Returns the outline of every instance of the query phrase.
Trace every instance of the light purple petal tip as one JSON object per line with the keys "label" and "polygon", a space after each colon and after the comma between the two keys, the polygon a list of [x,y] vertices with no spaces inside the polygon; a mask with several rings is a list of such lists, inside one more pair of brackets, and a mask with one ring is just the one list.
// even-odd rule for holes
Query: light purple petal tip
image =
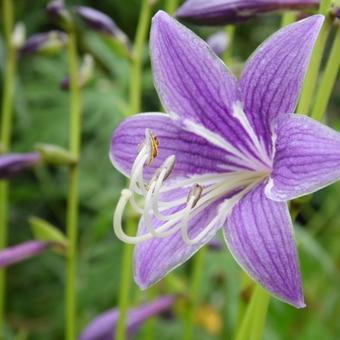
{"label": "light purple petal tip", "polygon": [[17,245],[0,250],[0,268],[6,267],[23,261],[27,259],[40,254],[48,248],[50,244],[46,242],[38,241],[28,241]]}
{"label": "light purple petal tip", "polygon": [[288,200],[311,193],[332,183],[340,179],[340,134],[324,125],[312,119],[302,115],[289,115],[280,117],[277,122],[276,130],[276,141],[274,162],[272,175],[266,189],[266,194],[272,199],[282,201]]}
{"label": "light purple petal tip", "polygon": [[[137,330],[147,319],[171,308],[175,300],[175,296],[162,296],[154,301],[129,310],[127,318],[127,332],[129,336],[132,336]],[[110,340],[115,339],[114,334],[119,315],[119,309],[115,308],[101,314],[92,321],[85,329],[80,336],[78,340]]]}
{"label": "light purple petal tip", "polygon": [[303,296],[301,278],[298,261],[296,246],[293,234],[293,228],[287,204],[282,202],[275,202],[267,198],[264,192],[264,184],[261,184],[245,196],[234,208],[229,218],[225,227],[225,237],[229,248],[236,260],[245,271],[272,294],[282,300],[300,309],[305,306]]}
{"label": "light purple petal tip", "polygon": [[304,10],[313,8],[317,8],[319,4],[319,0],[286,0],[282,1],[272,0],[208,0],[187,0],[177,11],[176,16],[179,18],[193,23],[207,25],[219,25],[242,22],[260,14],[282,10]]}
{"label": "light purple petal tip", "polygon": [[219,31],[215,33],[208,37],[207,42],[208,44],[217,55],[221,57],[224,54],[228,47],[229,43],[229,38],[226,32],[224,31]]}
{"label": "light purple petal tip", "polygon": [[39,162],[41,158],[39,153],[28,153],[26,154],[6,154],[0,156],[0,179],[4,179],[9,178],[16,176],[20,174],[25,170],[34,166]]}

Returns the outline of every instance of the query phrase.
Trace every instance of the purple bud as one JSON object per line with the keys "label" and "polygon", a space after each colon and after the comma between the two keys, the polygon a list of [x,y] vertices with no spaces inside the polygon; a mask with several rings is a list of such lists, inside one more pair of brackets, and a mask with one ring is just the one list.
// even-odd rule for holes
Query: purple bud
{"label": "purple bud", "polygon": [[338,19],[340,19],[340,8],[337,9],[335,14]]}
{"label": "purple bud", "polygon": [[211,250],[215,251],[219,251],[223,249],[225,249],[225,248],[221,241],[217,239],[213,239],[207,243],[208,248]]}
{"label": "purple bud", "polygon": [[61,31],[54,30],[49,32],[41,33],[31,36],[26,42],[20,51],[21,55],[24,55],[36,53],[46,53],[51,54],[56,53],[62,50],[67,44],[68,39],[67,34]]}
{"label": "purple bud", "polygon": [[50,245],[50,243],[41,241],[28,241],[17,245],[6,248],[0,251],[0,268],[6,267],[22,261],[34,256],[38,255],[45,251]]}
{"label": "purple bud", "polygon": [[212,0],[208,1],[204,0],[187,0],[178,10],[176,14],[178,18],[197,24],[210,25],[221,25],[241,22],[260,14],[281,10],[301,10],[317,8],[319,5],[319,0],[287,0],[283,1],[271,0],[257,0],[251,1],[237,0],[233,1],[227,0]]}
{"label": "purple bud", "polygon": [[222,31],[219,31],[208,37],[207,42],[212,49],[218,56],[222,56],[227,49],[229,44],[229,37],[228,37],[226,32]]}
{"label": "purple bud", "polygon": [[47,6],[47,12],[52,18],[59,19],[65,9],[65,7],[64,0],[52,0]]}
{"label": "purple bud", "polygon": [[85,23],[95,31],[107,34],[125,43],[128,43],[128,39],[124,32],[120,30],[116,24],[109,16],[104,13],[92,8],[85,6],[77,6],[76,9],[76,13],[82,18]]}
{"label": "purple bud", "polygon": [[[175,299],[173,296],[163,296],[150,303],[144,304],[136,308],[129,310],[127,318],[127,332],[129,336],[136,332],[141,325],[148,319],[151,317],[161,313],[161,312],[169,310],[173,304]],[[79,340],[110,340],[115,339],[114,334],[119,315],[119,310],[115,308],[101,314],[91,322],[81,334]]]}
{"label": "purple bud", "polygon": [[25,154],[6,154],[0,156],[0,179],[4,179],[13,177],[18,175],[25,170],[34,166],[39,162],[41,158],[39,153],[29,153]]}

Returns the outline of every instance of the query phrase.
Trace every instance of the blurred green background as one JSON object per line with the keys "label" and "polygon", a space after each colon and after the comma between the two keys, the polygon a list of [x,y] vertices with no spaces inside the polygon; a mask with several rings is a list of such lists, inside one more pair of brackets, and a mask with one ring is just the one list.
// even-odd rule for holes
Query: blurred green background
{"label": "blurred green background", "polygon": [[[96,315],[117,305],[122,245],[115,237],[112,230],[112,213],[125,180],[110,164],[108,153],[112,131],[123,118],[128,108],[129,63],[111,50],[96,33],[84,30],[79,48],[79,54],[93,53],[96,63],[94,77],[88,86],[82,90],[83,113],[82,156],[80,166],[80,211],[77,297],[78,301],[78,331],[82,330]],[[266,340],[296,339],[300,340],[329,339],[340,339],[340,212],[339,208],[340,184],[335,184],[311,197],[293,203],[292,210],[298,212],[296,227],[307,308],[299,311],[272,298],[265,333]],[[60,83],[67,73],[66,53],[50,57],[34,55],[23,58],[19,61],[15,99],[13,150],[20,152],[31,151],[37,142],[52,143],[68,147],[69,94],[60,89]],[[58,254],[49,252],[8,269],[7,301],[8,339],[62,339],[64,324],[64,258]],[[34,171],[12,181],[10,194],[9,243],[15,244],[32,238],[28,218],[33,215],[44,218],[64,231],[67,183],[67,169],[40,166]],[[229,339],[236,322],[240,295],[247,301],[247,292],[241,292],[241,272],[226,249],[218,252],[209,251],[206,260],[201,292],[195,339]],[[273,14],[250,21],[237,28],[233,66],[239,70],[240,65],[259,44],[279,27],[281,16]],[[132,40],[136,29],[140,6],[140,0],[103,0],[99,1],[68,1],[68,5],[77,4],[88,5],[107,13]],[[49,21],[45,11],[46,1],[15,0],[16,21],[25,22],[28,35],[56,28]],[[155,339],[160,337],[164,340],[180,338],[183,330],[182,306],[179,302],[171,318],[157,318],[155,325]],[[158,111],[160,106],[152,81],[148,51],[146,47],[143,80],[143,111]],[[130,297],[133,305],[149,299],[151,295],[172,292],[174,288],[171,280],[159,284],[152,292],[140,292],[135,285]],[[338,80],[327,114],[327,123],[340,130],[340,83]],[[174,281],[187,288],[191,265],[190,261],[172,274]],[[4,41],[0,35],[0,84],[2,92],[4,69]],[[202,37],[206,37],[220,28],[199,28],[190,26]],[[134,338],[142,340],[143,328]],[[160,1],[155,9],[164,5]]]}

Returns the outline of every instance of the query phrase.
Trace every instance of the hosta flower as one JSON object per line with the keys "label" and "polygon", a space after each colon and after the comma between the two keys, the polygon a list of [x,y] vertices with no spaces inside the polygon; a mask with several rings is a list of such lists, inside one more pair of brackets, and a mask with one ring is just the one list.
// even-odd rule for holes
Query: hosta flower
{"label": "hosta flower", "polygon": [[[143,324],[145,321],[154,316],[170,309],[175,300],[173,296],[162,296],[154,301],[129,310],[127,317],[127,330],[128,336],[132,336]],[[94,319],[86,328],[79,337],[79,340],[110,340],[115,339],[114,335],[119,316],[119,310],[115,308],[105,312]]]}
{"label": "hosta flower", "polygon": [[289,10],[310,9],[317,8],[319,4],[319,0],[256,0],[252,1],[242,0],[212,0],[208,1],[204,0],[187,0],[178,10],[176,13],[177,17],[197,24],[216,25],[241,22],[260,14],[282,10]]}
{"label": "hosta flower", "polygon": [[40,162],[41,158],[39,153],[33,152],[32,153],[22,154],[15,154],[17,153],[0,155],[0,179],[10,178],[19,175],[27,169],[31,168]]}
{"label": "hosta flower", "polygon": [[[316,15],[290,25],[276,33],[260,46],[247,62],[238,81],[204,41],[162,11],[154,17],[151,34],[151,53],[155,84],[167,114],[157,113],[138,114],[124,121],[113,134],[110,156],[115,167],[131,179],[129,187],[123,190],[114,215],[114,228],[117,235],[123,241],[136,244],[134,255],[135,267],[135,279],[141,288],[147,288],[193,255],[198,249],[211,240],[219,229],[223,229],[227,245],[238,263],[252,277],[275,296],[297,307],[303,307],[304,303],[296,248],[287,201],[312,192],[340,178],[340,134],[305,116],[293,114],[314,43],[323,21],[323,16]],[[122,213],[128,202],[142,215],[136,236],[126,235],[122,229]],[[136,195],[144,196],[144,206],[137,199]]]}

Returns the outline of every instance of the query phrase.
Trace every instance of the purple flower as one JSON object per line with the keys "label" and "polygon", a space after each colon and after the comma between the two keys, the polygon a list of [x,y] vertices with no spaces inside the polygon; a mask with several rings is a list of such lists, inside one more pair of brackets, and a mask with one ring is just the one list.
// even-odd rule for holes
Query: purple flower
{"label": "purple flower", "polygon": [[110,35],[115,38],[127,44],[128,43],[128,39],[124,32],[120,30],[116,24],[109,16],[104,13],[90,7],[84,6],[76,6],[76,12],[84,21],[87,25],[96,31]]}
{"label": "purple flower", "polygon": [[54,53],[58,52],[64,48],[67,44],[68,40],[67,34],[61,31],[54,30],[49,32],[39,33],[32,36],[26,41],[24,45],[20,50],[21,55],[31,54],[36,53]]}
{"label": "purple flower", "polygon": [[0,155],[0,179],[10,178],[16,176],[20,174],[27,169],[32,167],[38,163],[39,163],[41,158],[39,153],[35,153],[19,154],[10,154]]}
{"label": "purple flower", "polygon": [[176,14],[178,18],[198,24],[213,25],[217,25],[242,22],[259,14],[281,10],[292,10],[317,8],[319,4],[319,0],[258,0],[251,1],[247,0],[236,0],[232,1],[228,0],[212,0],[208,1],[204,0],[187,0],[178,10]]}
{"label": "purple flower", "polygon": [[0,268],[6,267],[17,263],[32,257],[39,255],[47,249],[50,245],[50,243],[41,241],[28,241],[18,245],[10,247],[0,250]]}
{"label": "purple flower", "polygon": [[229,38],[226,32],[222,31],[219,31],[215,33],[208,37],[207,42],[208,44],[211,48],[220,58],[227,49],[229,44]]}
{"label": "purple flower", "polygon": [[[117,235],[123,241],[134,244],[135,279],[141,288],[146,288],[188,259],[215,236],[217,231],[223,227],[226,243],[236,260],[250,276],[278,298],[299,308],[304,306],[304,302],[297,253],[287,201],[315,191],[340,178],[340,134],[305,116],[293,114],[313,47],[324,18],[318,14],[283,28],[261,45],[247,62],[239,81],[203,41],[164,12],[160,12],[154,17],[151,33],[151,53],[155,84],[167,114],[157,113],[140,114],[127,119],[114,131],[110,154],[113,165],[130,179],[129,188],[123,190],[114,215],[114,228]],[[136,237],[128,236],[122,231],[121,221],[124,209],[128,201],[142,215]],[[135,193],[145,197],[144,207],[135,198]]]}
{"label": "purple flower", "polygon": [[[154,316],[170,309],[175,299],[173,296],[163,296],[151,303],[145,304],[133,309],[128,312],[127,323],[127,331],[129,336],[132,336],[145,321],[153,316]],[[85,329],[80,336],[79,340],[110,340],[115,339],[114,334],[119,315],[119,309],[114,308],[96,317]]]}

